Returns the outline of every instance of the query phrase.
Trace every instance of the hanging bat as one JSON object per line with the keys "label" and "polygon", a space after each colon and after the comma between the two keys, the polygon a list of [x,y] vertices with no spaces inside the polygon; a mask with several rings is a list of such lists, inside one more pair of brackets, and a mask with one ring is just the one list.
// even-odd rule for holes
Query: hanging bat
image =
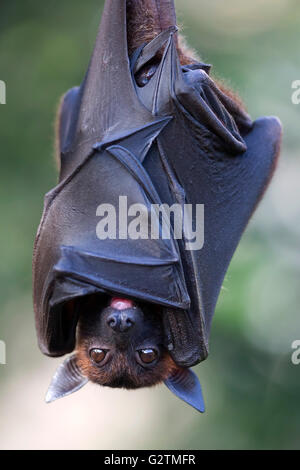
{"label": "hanging bat", "polygon": [[[46,195],[44,211],[35,242],[33,265],[34,283],[34,305],[39,346],[45,355],[56,357],[72,353],[58,369],[49,388],[46,401],[51,402],[78,390],[89,381],[105,386],[132,389],[163,383],[177,396],[201,412],[204,404],[200,383],[191,367],[207,358],[211,324],[216,303],[226,271],[243,232],[272,176],[280,149],[281,125],[275,117],[265,117],[253,122],[235,96],[210,77],[210,66],[199,62],[182,46],[177,30],[173,0],[106,0],[97,40],[85,79],[80,87],[71,89],[62,100],[58,125],[60,173],[58,185]],[[114,231],[114,236],[98,237],[100,207],[118,209],[121,197],[131,207],[142,207],[140,217],[149,229],[154,207],[163,209],[157,216],[158,236],[139,236],[131,238],[122,230]],[[182,222],[182,237],[178,236],[173,222],[168,236],[162,236],[167,207],[181,208],[186,224]],[[204,243],[191,247],[191,237],[204,229]],[[196,208],[205,207],[200,226]]]}

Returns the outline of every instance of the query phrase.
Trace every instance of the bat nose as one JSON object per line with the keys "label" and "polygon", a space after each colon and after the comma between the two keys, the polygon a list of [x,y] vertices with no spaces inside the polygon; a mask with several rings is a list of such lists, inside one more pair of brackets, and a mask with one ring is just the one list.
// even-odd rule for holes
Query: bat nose
{"label": "bat nose", "polygon": [[107,319],[107,323],[110,328],[117,332],[126,332],[131,329],[134,325],[135,324],[134,317],[133,313],[129,310],[127,311],[120,311],[111,313]]}

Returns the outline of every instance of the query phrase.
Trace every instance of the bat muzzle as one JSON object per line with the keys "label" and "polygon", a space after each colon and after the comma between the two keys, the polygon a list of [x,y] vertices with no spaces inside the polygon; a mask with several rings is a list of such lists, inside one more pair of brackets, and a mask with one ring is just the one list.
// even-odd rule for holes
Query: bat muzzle
{"label": "bat muzzle", "polygon": [[133,309],[126,309],[128,310],[120,311],[116,310],[114,311],[108,316],[107,321],[107,325],[114,331],[118,333],[126,333],[133,328],[136,322],[135,313]]}

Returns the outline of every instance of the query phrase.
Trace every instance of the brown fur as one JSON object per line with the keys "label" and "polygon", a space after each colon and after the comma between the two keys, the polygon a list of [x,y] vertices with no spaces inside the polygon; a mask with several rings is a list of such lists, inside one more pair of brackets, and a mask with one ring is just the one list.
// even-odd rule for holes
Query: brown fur
{"label": "brown fur", "polygon": [[[106,325],[105,315],[109,315],[109,307],[111,300],[110,296],[100,295],[92,295],[83,300],[81,304],[78,306],[81,313],[79,320],[77,332],[77,344],[76,353],[78,366],[84,376],[94,383],[104,386],[132,389],[153,386],[158,384],[165,380],[178,369],[168,352],[163,346],[162,321],[161,319],[163,314],[160,307],[142,303],[138,304],[144,314],[150,322],[151,326],[149,331],[149,335],[160,352],[160,356],[157,362],[153,365],[143,366],[137,362],[135,355],[135,338],[139,333],[137,324],[137,331],[131,339],[126,338],[123,347],[109,347],[111,356],[108,361],[98,365],[94,364],[90,357],[89,350],[95,347],[95,341],[103,332],[102,327]],[[102,339],[106,345],[112,345],[105,330]],[[144,333],[147,331],[148,326],[143,323]]]}
{"label": "brown fur", "polygon": [[148,387],[156,385],[162,382],[175,372],[177,366],[165,350],[163,356],[159,361],[155,367],[147,369],[134,362],[129,362],[126,353],[118,352],[109,363],[102,366],[97,366],[92,363],[87,352],[89,348],[88,342],[83,342],[78,345],[77,354],[77,363],[83,375],[87,377],[91,381],[100,385],[106,386],[130,389],[134,389],[142,387]]}
{"label": "brown fur", "polygon": [[[157,36],[162,31],[160,22],[157,17],[157,12],[153,11],[153,0],[127,0],[127,23],[128,45],[129,55],[133,54],[133,51],[142,45],[149,42]],[[181,64],[186,65],[197,61],[198,60],[194,51],[188,48],[183,37],[181,35],[177,35],[177,48],[179,55]]]}
{"label": "brown fur", "polygon": [[131,55],[133,51],[145,43],[149,42],[157,36],[161,31],[159,25],[156,20],[155,14],[151,8],[150,2],[144,2],[141,0],[137,1],[127,1],[127,31],[129,55]]}

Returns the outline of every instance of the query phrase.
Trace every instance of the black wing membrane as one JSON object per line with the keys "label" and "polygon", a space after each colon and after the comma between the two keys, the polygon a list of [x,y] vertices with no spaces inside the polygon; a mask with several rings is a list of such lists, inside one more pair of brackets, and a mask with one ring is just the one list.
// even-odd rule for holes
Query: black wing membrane
{"label": "black wing membrane", "polygon": [[[159,68],[154,79],[144,88],[137,88],[137,92],[141,100],[154,115],[168,115],[174,117],[157,139],[159,157],[163,162],[164,168],[168,168],[169,186],[173,194],[173,201],[195,205],[204,203],[205,211],[204,227],[205,241],[202,250],[186,251],[185,244],[181,244],[181,258],[183,263],[187,288],[191,302],[188,319],[185,316],[179,327],[170,311],[170,335],[182,347],[174,348],[173,357],[181,365],[190,366],[196,357],[201,359],[205,358],[208,348],[208,339],[213,315],[218,297],[226,271],[243,232],[272,174],[279,151],[281,136],[281,125],[277,118],[262,118],[254,122],[228,97],[219,89],[207,73],[207,68],[201,64],[185,70],[180,65],[172,34],[171,35]],[[157,167],[153,157],[145,166],[154,182],[159,180]],[[198,350],[196,338],[191,349],[192,328],[190,326],[185,336],[181,334],[189,323],[198,334]],[[165,185],[159,185],[161,198],[165,199]]]}
{"label": "black wing membrane", "polygon": [[[207,358],[210,327],[216,303],[227,268],[247,223],[269,180],[279,148],[281,127],[276,118],[264,118],[254,122],[229,98],[223,94],[209,76],[209,67],[202,63],[181,68],[174,40],[175,29],[171,27],[148,45],[136,52],[129,62],[126,29],[126,0],[111,0],[106,2],[94,51],[86,77],[81,87],[72,89],[64,98],[60,130],[61,150],[61,168],[59,185],[46,195],[43,215],[36,239],[34,255],[34,301],[39,344],[43,353],[54,356],[64,355],[74,349],[78,312],[68,316],[64,308],[67,302],[96,293],[120,294],[163,306],[166,340],[171,354],[178,365],[189,367]],[[204,205],[204,246],[197,250],[186,249],[190,234],[184,232],[181,240],[176,240],[172,229],[170,239],[124,239],[120,238],[100,240],[96,235],[97,207],[104,203],[118,208],[120,196],[126,196],[128,205],[143,204],[149,222],[152,205],[179,204],[185,211],[185,204]],[[134,73],[155,55],[164,43],[166,47],[158,69],[150,82],[141,89],[135,84]],[[197,226],[196,211],[192,211],[192,226]]]}

